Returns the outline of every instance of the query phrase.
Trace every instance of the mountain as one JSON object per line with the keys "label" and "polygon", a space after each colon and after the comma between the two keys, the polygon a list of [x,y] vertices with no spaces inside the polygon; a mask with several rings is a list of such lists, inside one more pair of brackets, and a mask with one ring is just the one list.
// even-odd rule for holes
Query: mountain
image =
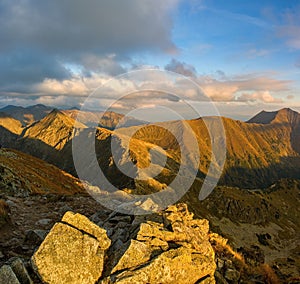
{"label": "mountain", "polygon": [[54,109],[46,116],[42,119],[36,122],[25,128],[22,136],[23,140],[27,138],[34,139],[41,141],[57,150],[60,150],[64,147],[65,143],[73,137],[73,129],[81,128],[82,129],[88,127],[74,120],[74,119],[67,116],[62,112],[56,109]]}
{"label": "mountain", "polygon": [[0,126],[6,129],[15,134],[20,135],[22,131],[22,125],[20,121],[15,119],[7,114],[6,113],[0,112]]}
{"label": "mountain", "polygon": [[0,108],[0,112],[3,112],[20,121],[21,121],[22,125],[25,126],[29,125],[34,122],[41,119],[47,115],[53,108],[40,104],[39,104],[31,106],[25,107],[9,105],[1,109]]}
{"label": "mountain", "polygon": [[297,112],[289,108],[284,108],[277,111],[267,112],[269,111],[262,111],[246,122],[249,122],[247,123],[267,124],[273,124],[277,123],[279,124],[288,123],[292,125],[295,125],[300,123],[300,114]]}
{"label": "mountain", "polygon": [[[189,153],[190,157],[197,155],[195,145],[199,145],[200,163],[194,161],[192,165],[189,159],[185,164],[198,170],[198,178],[203,179],[206,175],[209,169],[212,152],[210,138],[206,125],[217,125],[218,117],[208,117],[184,121],[161,122],[154,125],[132,126],[114,130],[109,130],[102,128],[89,128],[84,124],[76,122],[71,116],[75,117],[76,111],[69,112],[54,110],[44,118],[24,128],[21,135],[17,135],[6,128],[2,128],[1,142],[3,146],[15,148],[45,160],[76,176],[76,172],[73,164],[72,149],[72,141],[75,135],[81,139],[87,147],[90,140],[96,136],[96,150],[99,164],[105,173],[118,183],[118,187],[136,190],[148,188],[147,190],[159,190],[172,182],[180,167],[181,162],[181,152]],[[272,113],[272,119],[266,117],[263,112],[246,123],[227,118],[222,119],[226,136],[217,130],[213,139],[218,139],[222,148],[226,145],[226,161],[220,181],[220,184],[250,188],[267,187],[281,178],[300,178],[300,146],[298,142],[300,137],[299,113],[286,109],[276,112]],[[137,167],[147,167],[152,159],[154,163],[153,171],[164,164],[163,152],[167,154],[167,163],[162,173],[156,177],[152,179],[153,186],[140,182],[136,183],[133,179],[125,177],[118,168],[121,164],[126,165],[134,164],[129,170],[138,175]],[[119,148],[117,157],[113,158],[110,143],[114,139]],[[189,127],[194,131],[196,141],[191,140]],[[85,113],[87,120],[90,113]],[[86,168],[91,167],[87,163]],[[130,145],[130,150],[126,145]],[[259,121],[266,123],[257,123]],[[91,153],[95,152],[91,149]]]}

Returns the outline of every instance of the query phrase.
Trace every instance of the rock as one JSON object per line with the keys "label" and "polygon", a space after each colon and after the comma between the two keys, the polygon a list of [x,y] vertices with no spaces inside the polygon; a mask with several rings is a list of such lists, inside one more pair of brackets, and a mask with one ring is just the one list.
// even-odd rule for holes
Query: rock
{"label": "rock", "polygon": [[221,273],[218,271],[216,271],[214,275],[216,282],[216,283],[221,284],[228,284],[228,283]]}
{"label": "rock", "polygon": [[16,258],[11,264],[11,267],[21,284],[33,284],[33,282],[30,277],[25,266],[23,262],[20,258]]}
{"label": "rock", "polygon": [[220,271],[224,266],[224,260],[223,260],[219,258],[217,260],[217,267]]}
{"label": "rock", "polygon": [[48,225],[53,221],[50,219],[42,219],[36,222],[37,227],[38,226],[40,225],[44,226]]}
{"label": "rock", "polygon": [[137,241],[135,240],[131,240],[128,248],[112,271],[112,273],[114,273],[118,271],[135,267],[144,263],[150,259],[151,258],[152,250],[150,246],[142,242]]}
{"label": "rock", "polygon": [[168,208],[161,218],[154,217],[155,220],[162,220],[163,223],[148,221],[143,217],[136,221],[134,225],[140,224],[134,235],[131,235],[131,240],[125,251],[121,251],[117,254],[113,255],[116,264],[107,278],[102,279],[100,283],[164,283],[215,283],[214,274],[216,267],[214,256],[214,252],[210,243],[208,235],[209,226],[207,220],[194,220],[192,215],[188,210],[186,205],[179,204]]}
{"label": "rock", "polygon": [[44,239],[47,233],[47,231],[45,230],[29,230],[25,232],[25,243],[31,245],[39,245]]}
{"label": "rock", "polygon": [[[104,220],[105,229],[101,228],[82,215],[68,212],[64,215],[61,222],[55,224],[32,258],[32,266],[43,282],[51,284],[66,283],[78,284],[103,283],[191,283],[211,284],[215,282],[214,274],[216,269],[215,256],[209,238],[209,225],[207,220],[195,220],[185,204],[180,204],[175,206],[171,206],[164,212],[139,218],[132,224],[132,217],[113,212],[105,219],[96,215],[92,216],[95,221]],[[228,269],[224,263],[224,269]],[[111,235],[111,240],[107,237]]]}
{"label": "rock", "polygon": [[18,279],[12,269],[9,265],[5,265],[0,268],[0,283],[6,284],[20,284],[19,280]]}
{"label": "rock", "polygon": [[228,268],[225,273],[225,277],[227,280],[234,281],[238,281],[240,277],[240,273],[236,270],[234,269]]}
{"label": "rock", "polygon": [[33,267],[43,282],[51,284],[59,283],[86,284],[95,283],[101,277],[104,264],[104,257],[106,249],[110,246],[110,241],[107,236],[105,230],[90,222],[88,218],[79,214],[75,214],[71,212],[67,212],[62,219],[62,223],[56,223],[32,258],[32,263]]}
{"label": "rock", "polygon": [[142,283],[194,283],[209,278],[213,279],[213,274],[215,267],[214,262],[211,262],[207,257],[200,254],[196,254],[194,250],[183,247],[176,249],[170,250],[161,254],[146,265],[142,265],[138,268],[134,269],[134,272],[129,270],[121,273],[115,277],[111,277],[111,282],[121,284]]}
{"label": "rock", "polygon": [[69,211],[72,211],[72,208],[71,207],[67,205],[63,205],[58,211],[60,214],[64,214]]}

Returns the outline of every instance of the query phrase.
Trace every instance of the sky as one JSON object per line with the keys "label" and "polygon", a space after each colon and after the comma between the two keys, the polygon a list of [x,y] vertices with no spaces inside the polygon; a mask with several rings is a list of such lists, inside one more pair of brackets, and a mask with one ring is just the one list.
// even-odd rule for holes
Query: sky
{"label": "sky", "polygon": [[[250,117],[261,110],[275,110],[285,107],[300,111],[300,1],[265,0],[253,1],[229,0],[225,1],[213,0],[97,0],[0,0],[0,107],[11,104],[26,106],[40,103],[52,106],[66,108],[82,106],[94,91],[101,89],[104,97],[98,100],[97,108],[105,109],[114,102],[121,112],[125,105],[119,102],[115,103],[117,97],[113,91],[126,92],[125,85],[130,83],[124,73],[150,69],[161,70],[155,75],[144,72],[143,82],[138,82],[144,86],[157,82],[157,89],[161,89],[165,72],[174,72],[185,76],[199,86],[204,94],[216,107],[221,115],[244,120]],[[190,88],[180,80],[180,93],[176,99],[172,96],[137,92],[134,101],[134,108],[144,108],[167,107],[187,100],[196,107],[199,103]],[[171,83],[164,81],[164,86]]]}

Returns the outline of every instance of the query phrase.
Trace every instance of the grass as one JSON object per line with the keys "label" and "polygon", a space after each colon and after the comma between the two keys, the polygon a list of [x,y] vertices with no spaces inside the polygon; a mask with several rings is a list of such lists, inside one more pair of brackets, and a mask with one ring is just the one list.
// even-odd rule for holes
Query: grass
{"label": "grass", "polygon": [[241,277],[240,280],[248,280],[253,276],[260,276],[259,278],[263,279],[264,283],[271,284],[277,284],[281,283],[278,277],[272,268],[268,264],[264,263],[257,266],[251,266],[247,264],[242,254],[237,252],[228,244],[226,239],[213,233],[214,234],[210,234],[210,241],[213,247],[217,257],[224,259],[230,259],[234,265],[236,269],[240,272]]}

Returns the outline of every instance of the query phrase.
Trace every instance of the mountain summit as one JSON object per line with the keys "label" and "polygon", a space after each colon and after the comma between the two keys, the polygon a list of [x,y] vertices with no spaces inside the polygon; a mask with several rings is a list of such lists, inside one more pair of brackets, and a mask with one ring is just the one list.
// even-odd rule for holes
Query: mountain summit
{"label": "mountain summit", "polygon": [[300,114],[297,112],[289,108],[284,108],[277,111],[267,112],[269,111],[262,111],[246,122],[250,123],[265,124],[284,123],[288,123],[294,125],[299,123],[300,121]]}
{"label": "mountain summit", "polygon": [[80,123],[56,109],[53,109],[49,114],[39,121],[31,125],[25,129],[24,133],[24,137],[27,137],[40,140],[58,150],[63,148],[63,147],[68,140],[72,139],[73,128],[86,128],[86,126]]}

